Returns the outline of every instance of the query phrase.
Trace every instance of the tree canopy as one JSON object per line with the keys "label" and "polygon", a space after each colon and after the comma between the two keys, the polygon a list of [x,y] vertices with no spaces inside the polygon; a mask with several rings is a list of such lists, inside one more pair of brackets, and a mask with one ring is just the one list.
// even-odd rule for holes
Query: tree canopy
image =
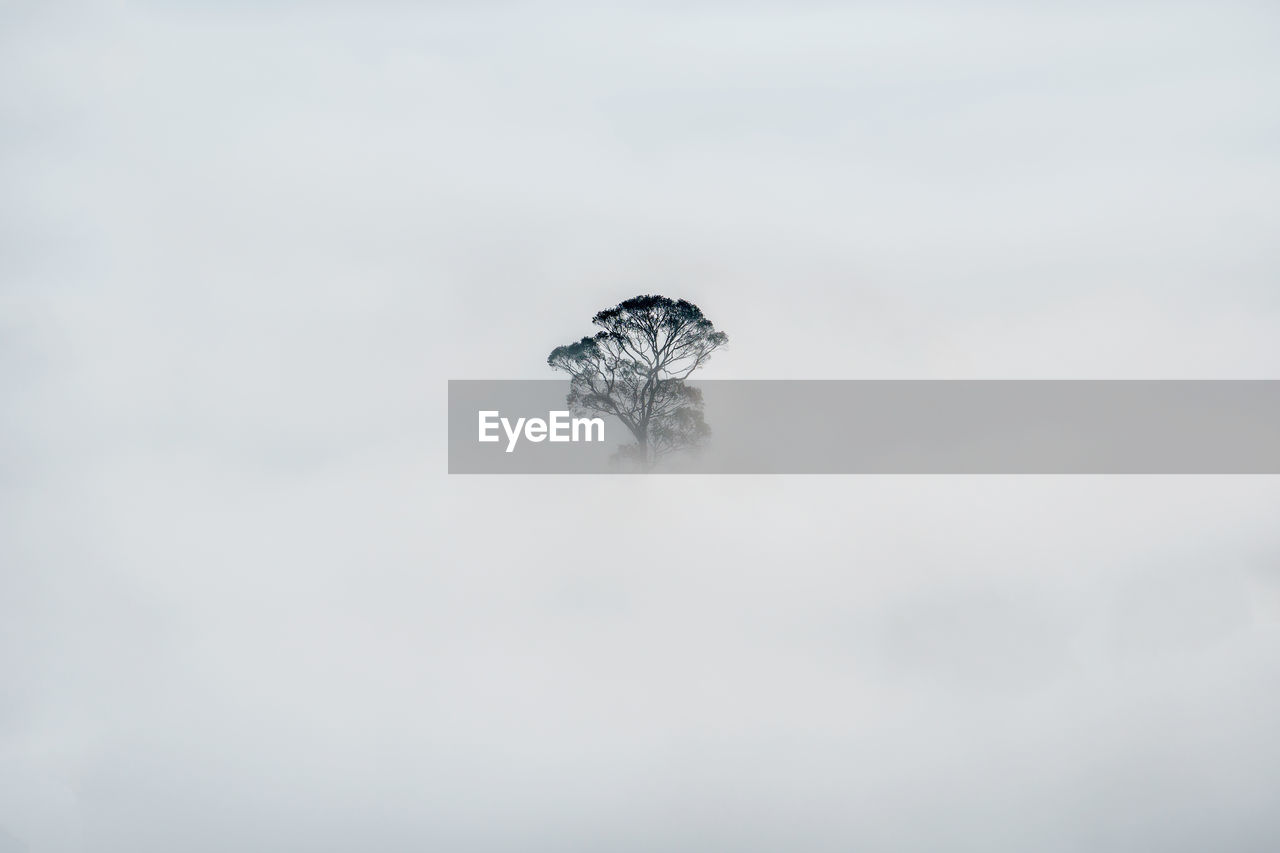
{"label": "tree canopy", "polygon": [[551,351],[547,364],[572,376],[568,404],[576,411],[613,415],[619,419],[636,438],[636,446],[624,449],[621,455],[633,457],[647,466],[664,454],[698,444],[711,432],[702,417],[702,393],[684,381],[708,361],[714,351],[728,342],[728,335],[718,331],[697,306],[687,301],[641,294],[595,314],[592,321],[602,331]]}

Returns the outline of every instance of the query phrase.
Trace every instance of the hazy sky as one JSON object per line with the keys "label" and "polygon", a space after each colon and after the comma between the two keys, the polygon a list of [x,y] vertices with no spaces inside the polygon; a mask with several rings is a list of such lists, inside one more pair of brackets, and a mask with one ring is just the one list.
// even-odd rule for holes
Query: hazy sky
{"label": "hazy sky", "polygon": [[593,312],[642,291],[691,299],[732,337],[703,375],[734,378],[1280,378],[1280,98],[1280,16],[1272,3],[69,3],[15,1],[0,15],[0,853],[439,851],[1265,851],[1279,848],[1280,550],[1277,478],[451,478],[445,476],[445,379],[545,377],[549,349],[587,333]]}

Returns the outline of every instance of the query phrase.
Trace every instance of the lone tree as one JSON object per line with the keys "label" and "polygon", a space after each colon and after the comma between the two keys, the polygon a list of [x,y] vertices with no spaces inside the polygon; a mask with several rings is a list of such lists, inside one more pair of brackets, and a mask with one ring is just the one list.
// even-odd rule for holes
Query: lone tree
{"label": "lone tree", "polygon": [[718,332],[697,306],[689,302],[655,295],[640,295],[597,313],[592,322],[603,330],[578,342],[555,348],[548,358],[548,365],[572,376],[568,403],[575,413],[607,414],[617,417],[637,440],[635,445],[620,449],[620,456],[633,458],[648,468],[660,457],[678,449],[696,446],[711,432],[702,416],[702,392],[685,384],[687,377],[708,361],[713,351],[728,342],[728,335]]}

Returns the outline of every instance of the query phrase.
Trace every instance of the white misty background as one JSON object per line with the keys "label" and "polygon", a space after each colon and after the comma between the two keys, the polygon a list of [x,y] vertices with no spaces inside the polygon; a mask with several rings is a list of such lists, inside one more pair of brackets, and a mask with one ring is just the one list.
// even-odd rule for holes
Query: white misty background
{"label": "white misty background", "polygon": [[1273,378],[1279,376],[1277,11],[1263,3],[871,4],[62,3],[17,1],[0,11],[3,194],[0,198],[0,852],[202,851],[1265,850],[1278,848],[1280,592],[1276,478],[447,478],[444,435],[446,378],[550,378],[545,353],[580,334],[594,312],[642,291],[692,300],[732,339],[700,378]]}

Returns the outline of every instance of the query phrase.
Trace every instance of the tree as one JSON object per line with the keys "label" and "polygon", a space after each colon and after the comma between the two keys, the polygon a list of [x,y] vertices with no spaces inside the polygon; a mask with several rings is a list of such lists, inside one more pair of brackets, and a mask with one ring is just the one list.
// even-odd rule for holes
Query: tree
{"label": "tree", "polygon": [[713,351],[727,343],[728,335],[718,332],[697,306],[686,301],[642,294],[596,314],[591,321],[603,331],[551,351],[547,364],[571,375],[568,403],[575,412],[612,415],[622,422],[637,441],[619,452],[649,468],[660,456],[700,444],[711,431],[702,417],[702,393],[684,382],[692,373],[708,361]]}

